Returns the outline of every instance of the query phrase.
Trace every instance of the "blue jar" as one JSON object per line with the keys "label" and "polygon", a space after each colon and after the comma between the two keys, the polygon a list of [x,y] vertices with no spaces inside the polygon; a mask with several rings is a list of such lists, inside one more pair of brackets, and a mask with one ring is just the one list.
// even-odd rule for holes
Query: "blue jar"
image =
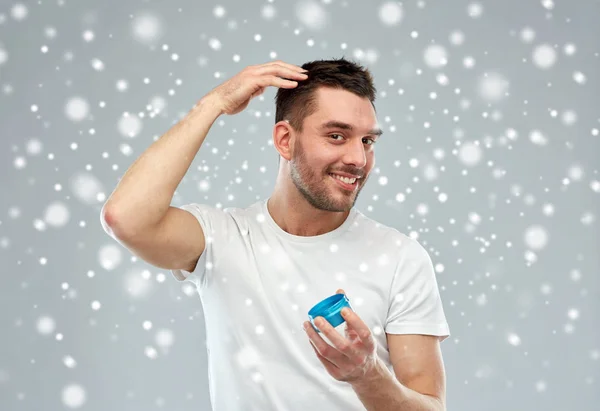
{"label": "blue jar", "polygon": [[335,328],[346,321],[341,314],[341,310],[345,307],[352,309],[350,302],[346,295],[340,293],[328,297],[317,304],[309,310],[308,315],[310,321],[314,329],[318,332],[320,331],[313,321],[318,317],[323,317]]}

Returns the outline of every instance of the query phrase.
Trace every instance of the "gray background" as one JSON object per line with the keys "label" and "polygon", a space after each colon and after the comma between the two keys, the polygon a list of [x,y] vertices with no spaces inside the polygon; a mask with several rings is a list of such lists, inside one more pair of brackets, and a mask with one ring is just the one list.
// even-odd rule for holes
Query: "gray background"
{"label": "gray background", "polygon": [[[120,1],[47,0],[15,3],[2,0],[0,7],[0,303],[0,410],[148,410],[209,410],[203,311],[192,285],[175,283],[170,273],[137,260],[102,231],[99,218],[101,206],[131,163],[208,91],[246,66],[278,59],[300,65],[309,60],[346,56],[372,69],[378,89],[377,110],[385,134],[377,147],[377,165],[356,206],[364,213],[417,238],[432,255],[452,336],[442,344],[448,380],[448,410],[597,410],[600,398],[599,231],[599,11],[599,1],[406,2],[397,14],[398,3],[355,1]],[[241,114],[219,118],[172,201],[174,205],[200,201],[221,207],[246,206],[270,194],[277,174],[277,155],[270,141],[274,115],[274,89],[269,89]]]}

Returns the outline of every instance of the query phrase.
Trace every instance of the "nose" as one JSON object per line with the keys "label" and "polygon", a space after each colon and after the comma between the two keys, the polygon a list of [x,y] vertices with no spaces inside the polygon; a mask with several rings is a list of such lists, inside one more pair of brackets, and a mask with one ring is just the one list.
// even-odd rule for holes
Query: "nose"
{"label": "nose", "polygon": [[352,165],[357,168],[361,168],[365,166],[367,162],[367,158],[364,146],[361,139],[357,140],[352,140],[346,145],[343,160],[344,164]]}

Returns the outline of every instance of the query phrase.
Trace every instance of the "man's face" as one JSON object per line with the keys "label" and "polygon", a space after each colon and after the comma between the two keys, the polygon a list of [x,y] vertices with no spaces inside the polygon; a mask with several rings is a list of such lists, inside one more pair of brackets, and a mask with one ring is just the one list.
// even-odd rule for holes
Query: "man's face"
{"label": "man's face", "polygon": [[[317,93],[317,111],[304,119],[303,130],[294,141],[294,148],[290,166],[291,178],[297,188],[310,204],[319,210],[338,212],[348,211],[355,203],[375,163],[374,144],[378,137],[378,126],[375,111],[370,101],[345,90],[326,88],[318,88]],[[359,177],[343,182],[332,175],[345,175]]]}

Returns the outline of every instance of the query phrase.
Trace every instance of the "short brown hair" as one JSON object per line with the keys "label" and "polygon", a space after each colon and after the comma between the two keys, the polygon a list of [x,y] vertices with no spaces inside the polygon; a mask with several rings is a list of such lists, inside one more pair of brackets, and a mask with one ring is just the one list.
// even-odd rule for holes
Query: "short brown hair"
{"label": "short brown hair", "polygon": [[301,67],[307,70],[308,79],[300,81],[294,89],[279,88],[276,94],[276,108],[275,123],[284,120],[288,120],[291,126],[298,132],[302,131],[304,119],[315,112],[317,108],[315,93],[319,87],[327,87],[347,90],[361,97],[368,98],[373,105],[376,95],[376,89],[374,85],[373,78],[369,70],[343,57],[338,59],[326,60],[318,60],[305,63]]}

